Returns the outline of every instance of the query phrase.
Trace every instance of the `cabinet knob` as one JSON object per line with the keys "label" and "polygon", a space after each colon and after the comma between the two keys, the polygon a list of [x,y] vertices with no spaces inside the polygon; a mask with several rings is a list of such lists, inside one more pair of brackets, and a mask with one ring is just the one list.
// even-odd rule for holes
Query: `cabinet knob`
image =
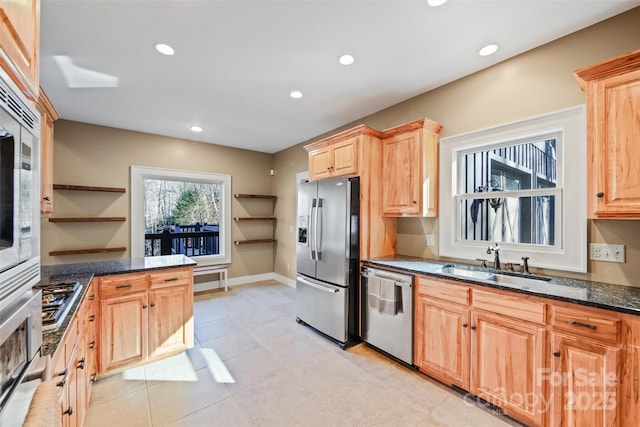
{"label": "cabinet knob", "polygon": [[599,198],[601,198],[605,195],[604,194],[603,192],[599,192],[595,195]]}
{"label": "cabinet knob", "polygon": [[560,351],[553,351],[552,354],[555,357],[560,357],[561,355]]}
{"label": "cabinet knob", "polygon": [[156,305],[157,304],[153,303],[151,304],[150,305],[151,309],[152,308],[156,306]]}
{"label": "cabinet knob", "polygon": [[147,309],[148,306],[146,304],[142,306],[143,309]]}
{"label": "cabinet knob", "polygon": [[44,199],[42,200],[48,201],[46,202],[51,201],[51,197],[50,196],[46,196],[42,198]]}
{"label": "cabinet knob", "polygon": [[469,325],[465,322],[466,323],[462,323],[462,327],[465,328],[469,327],[467,326]]}
{"label": "cabinet knob", "polygon": [[471,327],[472,328],[470,329],[475,331],[476,329],[476,325],[472,325]]}
{"label": "cabinet knob", "polygon": [[415,200],[414,199],[413,204],[417,204],[417,201]]}

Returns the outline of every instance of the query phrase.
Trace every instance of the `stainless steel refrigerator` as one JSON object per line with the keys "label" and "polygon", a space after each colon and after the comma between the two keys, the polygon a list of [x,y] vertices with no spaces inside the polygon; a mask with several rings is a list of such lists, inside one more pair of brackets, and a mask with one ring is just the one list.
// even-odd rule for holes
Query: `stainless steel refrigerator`
{"label": "stainless steel refrigerator", "polygon": [[358,340],[358,298],[359,262],[359,182],[357,178],[340,177],[299,184],[297,196],[297,240],[296,321],[312,327],[335,341],[344,348]]}

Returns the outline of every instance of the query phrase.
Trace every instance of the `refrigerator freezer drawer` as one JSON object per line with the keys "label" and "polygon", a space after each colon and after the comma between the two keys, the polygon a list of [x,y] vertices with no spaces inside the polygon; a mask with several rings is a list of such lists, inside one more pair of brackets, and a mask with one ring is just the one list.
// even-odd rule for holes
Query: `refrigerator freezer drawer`
{"label": "refrigerator freezer drawer", "polygon": [[342,343],[346,342],[348,338],[348,288],[334,286],[305,277],[297,276],[296,285],[296,314],[298,318],[312,327]]}

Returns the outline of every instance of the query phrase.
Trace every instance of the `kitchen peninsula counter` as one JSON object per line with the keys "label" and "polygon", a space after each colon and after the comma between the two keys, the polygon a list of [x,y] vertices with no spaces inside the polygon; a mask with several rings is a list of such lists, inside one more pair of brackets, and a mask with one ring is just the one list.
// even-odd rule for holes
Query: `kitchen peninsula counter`
{"label": "kitchen peninsula counter", "polygon": [[93,277],[122,274],[182,267],[192,267],[196,265],[195,261],[183,255],[162,256],[95,262],[53,265],[41,267],[41,278],[40,285],[51,285],[66,282],[79,282],[82,286],[80,293],[63,321],[59,327],[43,331],[42,356],[54,355],[67,328],[86,292]]}
{"label": "kitchen peninsula counter", "polygon": [[503,283],[489,283],[468,278],[462,279],[439,273],[443,265],[460,265],[467,268],[492,271],[498,273],[497,270],[487,269],[461,264],[415,257],[396,255],[398,256],[375,258],[361,261],[373,267],[388,268],[415,274],[424,274],[451,280],[469,283],[557,300],[625,313],[640,315],[640,288],[636,287],[571,279],[554,276],[545,276],[551,280],[536,288],[524,289],[520,287]]}

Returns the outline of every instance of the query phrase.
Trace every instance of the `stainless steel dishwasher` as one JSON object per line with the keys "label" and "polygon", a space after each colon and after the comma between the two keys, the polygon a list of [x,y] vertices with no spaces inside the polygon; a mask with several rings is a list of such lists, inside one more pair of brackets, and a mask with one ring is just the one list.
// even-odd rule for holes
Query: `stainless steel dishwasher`
{"label": "stainless steel dishwasher", "polygon": [[[369,344],[408,364],[413,365],[413,276],[364,266],[361,270],[362,275],[360,296],[361,308],[361,315],[360,334],[362,339]],[[389,305],[389,300],[381,297],[392,294],[393,303]]]}

